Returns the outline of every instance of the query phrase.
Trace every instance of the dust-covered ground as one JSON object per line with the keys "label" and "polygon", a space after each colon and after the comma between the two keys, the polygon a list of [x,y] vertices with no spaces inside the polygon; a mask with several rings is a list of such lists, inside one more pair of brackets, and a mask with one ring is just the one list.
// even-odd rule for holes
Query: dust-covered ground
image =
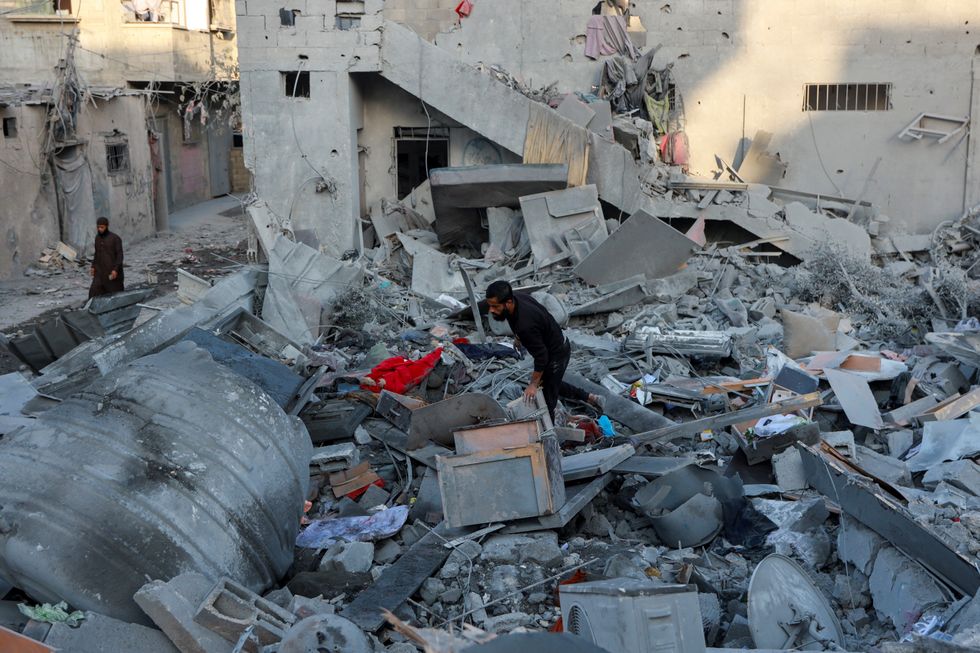
{"label": "dust-covered ground", "polygon": [[[170,229],[135,243],[124,243],[126,289],[152,287],[155,291],[146,304],[165,308],[178,304],[175,296],[177,267],[207,279],[224,276],[246,261],[247,234],[246,219],[240,201],[233,197],[222,197],[170,215]],[[64,261],[62,266],[36,263],[20,278],[0,282],[0,332],[13,334],[64,310],[82,306],[86,301],[91,280],[87,261],[74,265]],[[20,363],[4,350],[0,350],[0,374],[19,369]]]}

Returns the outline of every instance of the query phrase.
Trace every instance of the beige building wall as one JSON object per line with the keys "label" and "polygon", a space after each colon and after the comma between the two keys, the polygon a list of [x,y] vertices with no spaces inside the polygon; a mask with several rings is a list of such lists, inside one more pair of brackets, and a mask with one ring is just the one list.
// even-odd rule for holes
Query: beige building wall
{"label": "beige building wall", "polygon": [[[968,116],[979,89],[973,83],[973,67],[980,40],[980,0],[942,0],[925,4],[908,0],[829,0],[823,3],[774,0],[636,0],[630,10],[645,26],[647,46],[663,45],[654,63],[659,67],[673,62],[678,93],[682,96],[694,172],[708,175],[715,167],[715,154],[731,162],[737,155],[740,141],[761,129],[775,133],[771,148],[790,164],[783,187],[856,198],[866,186],[865,199],[878,203],[899,230],[925,232],[979,200],[975,149],[965,133],[941,145],[930,139],[909,143],[898,140],[897,134],[922,112]],[[474,12],[457,26],[455,12],[440,0],[388,0],[384,14],[429,37],[437,23],[449,28],[433,37],[437,44],[471,64],[498,65],[534,88],[556,82],[560,92],[591,92],[598,81],[602,63],[584,56],[586,24],[595,3],[576,0],[497,0],[474,3]],[[890,111],[803,112],[804,86],[810,83],[891,83]]]}

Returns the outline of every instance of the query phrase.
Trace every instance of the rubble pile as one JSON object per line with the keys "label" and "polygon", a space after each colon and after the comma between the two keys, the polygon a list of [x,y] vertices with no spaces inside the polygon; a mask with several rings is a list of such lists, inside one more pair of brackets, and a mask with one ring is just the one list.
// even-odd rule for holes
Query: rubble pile
{"label": "rubble pile", "polygon": [[[963,650],[980,644],[980,423],[977,216],[971,212],[925,238],[903,237],[868,203],[792,192],[745,178],[722,162],[715,180],[690,177],[661,150],[670,125],[620,115],[603,125],[597,97],[567,96],[555,114],[585,116],[584,126],[627,147],[642,170],[642,202],[625,215],[590,184],[567,184],[571,166],[547,161],[438,171],[404,201],[387,201],[372,215],[363,253],[341,261],[287,237],[254,206],[249,209],[267,264],[247,266],[220,280],[179,277],[183,305],[135,325],[133,312],[81,340],[53,348],[50,328],[3,344],[31,370],[0,377],[0,467],[18,482],[0,486],[0,643],[26,638],[71,651],[388,651],[529,650],[546,635],[570,650],[616,651],[733,649],[806,650]],[[522,398],[533,368],[504,322],[487,318],[484,290],[500,278],[535,296],[562,327],[574,350],[565,381],[600,400],[563,403],[555,414]],[[669,71],[652,71],[647,59],[639,77],[658,89],[647,103],[664,102]],[[91,306],[62,318],[66,324],[104,314]],[[759,147],[755,157],[778,170],[782,163]],[[130,310],[132,297],[103,310]]]}

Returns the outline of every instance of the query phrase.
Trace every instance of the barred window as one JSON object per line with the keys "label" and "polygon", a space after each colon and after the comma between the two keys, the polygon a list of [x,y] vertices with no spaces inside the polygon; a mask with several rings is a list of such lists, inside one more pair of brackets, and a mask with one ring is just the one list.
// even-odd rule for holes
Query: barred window
{"label": "barred window", "polygon": [[106,143],[107,170],[110,175],[125,173],[129,171],[128,143],[124,141],[119,142]]}
{"label": "barred window", "polygon": [[834,84],[806,84],[804,90],[803,111],[885,111],[891,109],[891,83],[836,83]]}

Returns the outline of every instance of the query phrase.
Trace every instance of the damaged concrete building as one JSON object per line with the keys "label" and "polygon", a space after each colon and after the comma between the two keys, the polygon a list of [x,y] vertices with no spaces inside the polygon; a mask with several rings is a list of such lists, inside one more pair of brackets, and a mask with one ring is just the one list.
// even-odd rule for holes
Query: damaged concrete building
{"label": "damaged concrete building", "polygon": [[[908,1],[856,8],[849,3],[803,7],[762,2],[714,1],[703,2],[629,3],[625,33],[640,50],[656,49],[652,67],[673,70],[665,92],[675,121],[671,129],[685,133],[689,149],[684,160],[692,171],[707,174],[716,167],[716,156],[739,169],[747,158],[744,180],[826,197],[873,202],[889,220],[886,233],[922,234],[980,202],[978,148],[967,126],[979,92],[973,82],[976,39],[971,33],[972,3],[946,4],[922,17],[920,7]],[[600,89],[604,62],[591,58],[588,44],[594,5],[558,1],[530,7],[518,0],[487,3],[461,18],[447,2],[336,2],[312,9],[259,0],[237,1],[240,58],[247,119],[247,164],[256,176],[258,195],[280,220],[289,219],[300,229],[315,228],[332,252],[359,245],[358,225],[387,197],[404,197],[429,168],[518,161],[524,154],[528,102],[492,79],[500,72],[530,88],[589,95]],[[615,153],[591,152],[590,178],[604,201],[629,213],[635,206],[632,178],[624,180]],[[324,177],[328,193],[305,179]]]}
{"label": "damaged concrete building", "polygon": [[[970,4],[844,3],[820,7],[732,0],[665,1],[367,0],[236,0],[245,164],[255,176],[241,227],[241,259],[177,272],[175,294],[144,287],[93,299],[0,335],[17,368],[0,376],[0,645],[42,651],[465,653],[547,651],[606,653],[815,650],[890,653],[976,651],[980,646],[980,223],[970,119],[975,98]],[[536,362],[497,310],[491,285],[504,279],[542,305],[538,312],[568,355],[557,406],[534,390]]]}
{"label": "damaged concrete building", "polygon": [[64,242],[81,258],[90,250],[96,217],[109,216],[115,230],[129,243],[166,228],[169,213],[232,191],[232,179],[239,179],[239,192],[248,192],[248,184],[235,139],[237,62],[234,9],[229,0],[209,3],[204,1],[97,4],[4,0],[0,5],[0,111],[3,127],[0,143],[0,210],[4,245],[0,258],[0,280],[19,276],[49,248]]}

